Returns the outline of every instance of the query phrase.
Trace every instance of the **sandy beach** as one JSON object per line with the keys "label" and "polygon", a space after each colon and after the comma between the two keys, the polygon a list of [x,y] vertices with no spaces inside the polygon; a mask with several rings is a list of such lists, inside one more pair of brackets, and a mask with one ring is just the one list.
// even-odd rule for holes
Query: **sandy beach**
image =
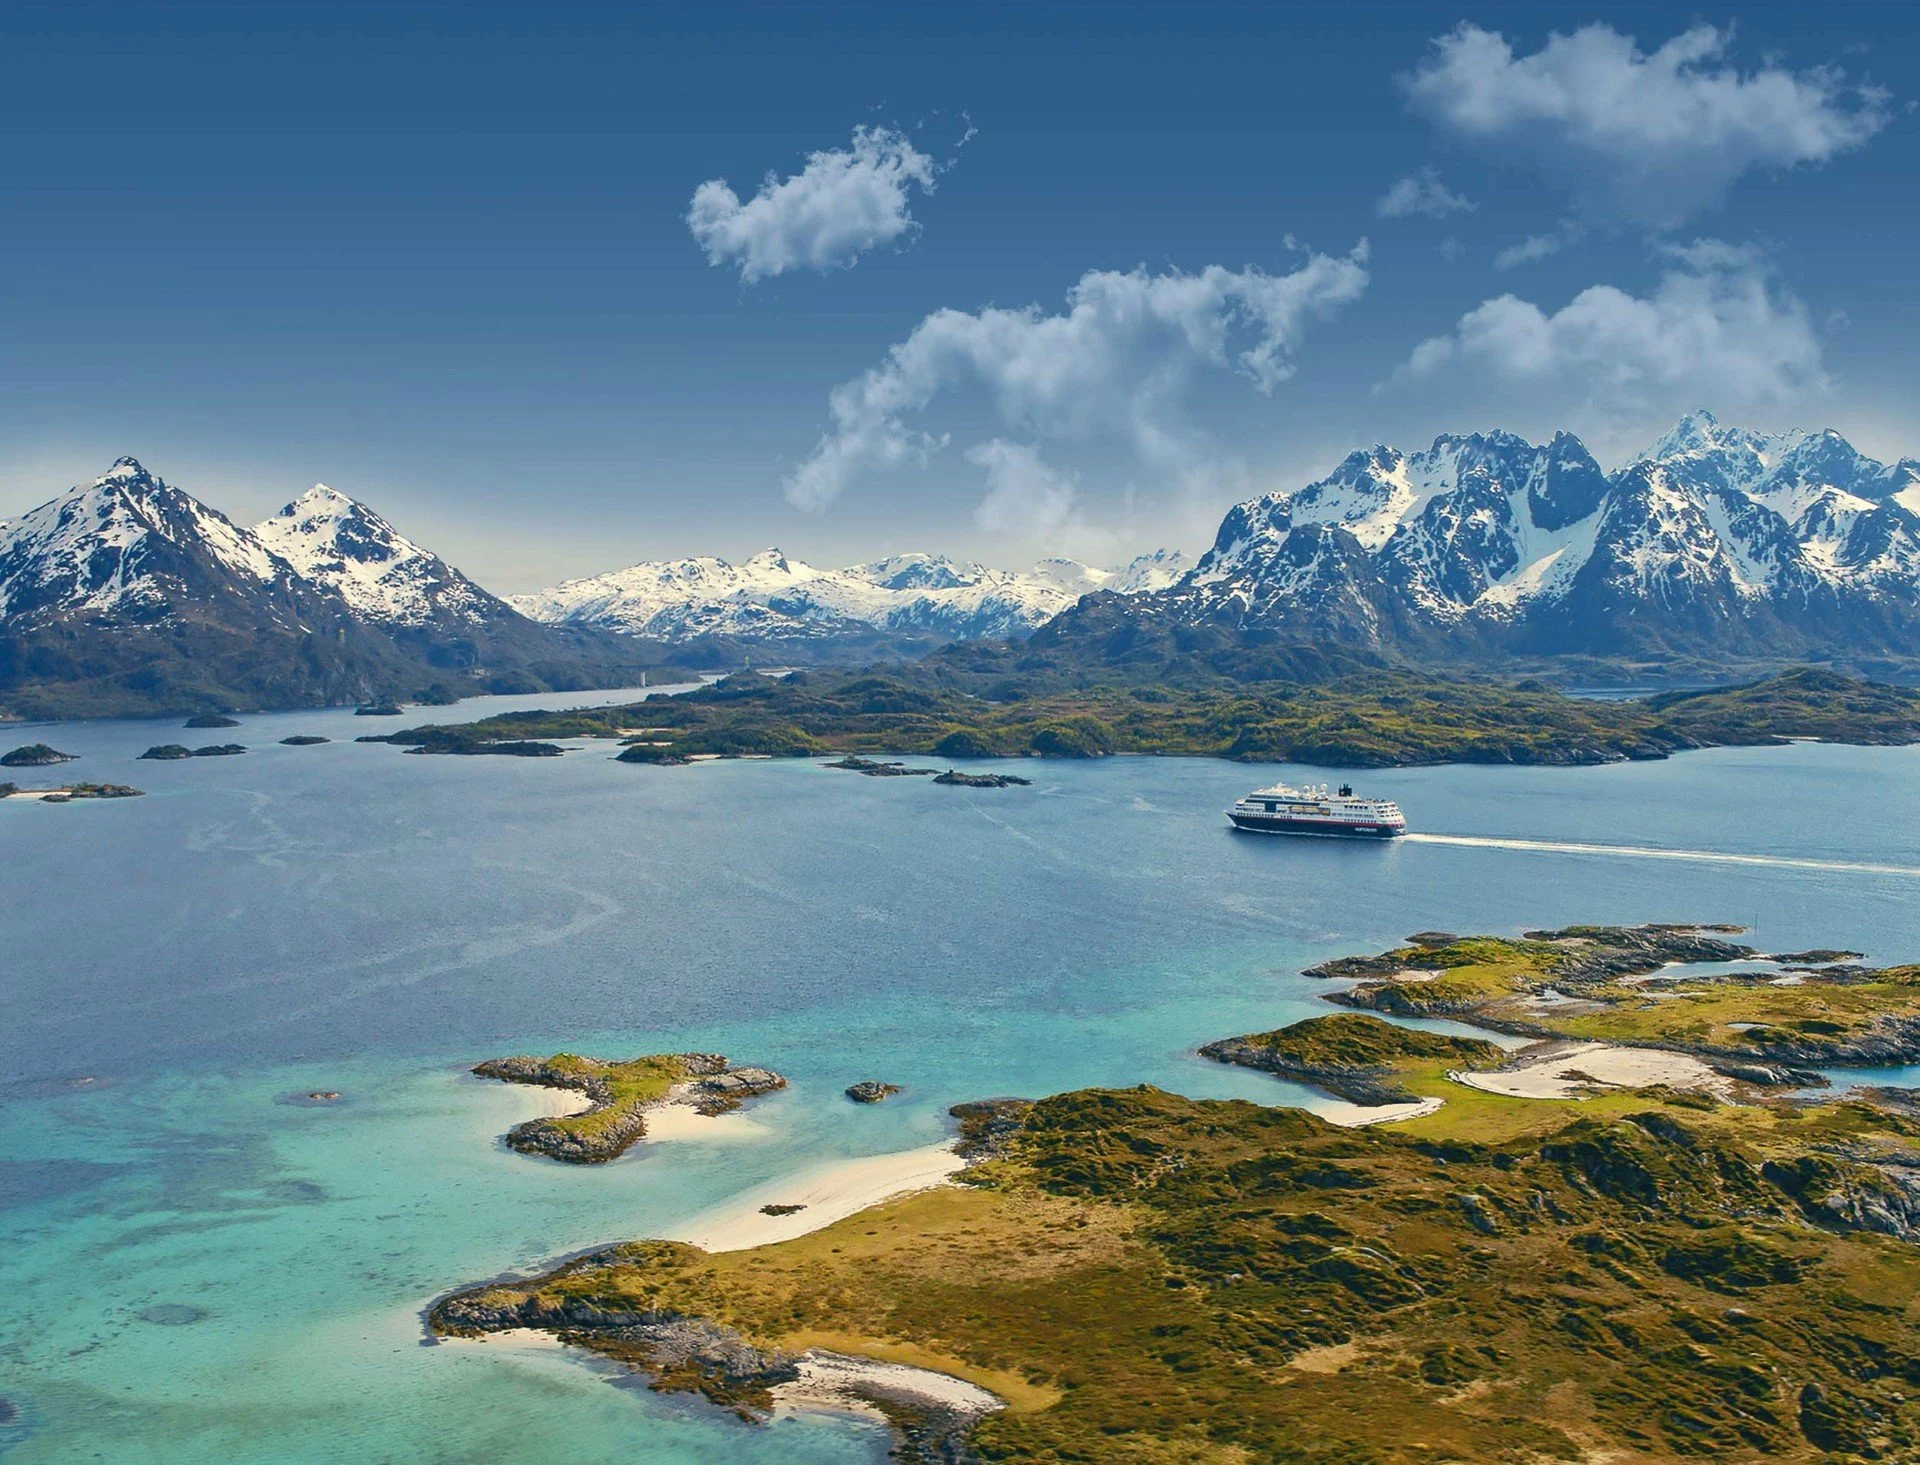
{"label": "sandy beach", "polygon": [[714,1142],[754,1142],[771,1138],[772,1132],[749,1113],[739,1110],[717,1115],[704,1114],[682,1095],[687,1091],[678,1085],[663,1101],[645,1110],[646,1130],[641,1143],[691,1141]]}
{"label": "sandy beach", "polygon": [[1617,1046],[1598,1042],[1576,1043],[1553,1042],[1523,1052],[1509,1065],[1489,1071],[1455,1071],[1448,1075],[1454,1081],[1489,1092],[1516,1097],[1542,1099],[1576,1099],[1593,1087],[1641,1088],[1663,1084],[1676,1088],[1701,1090],[1729,1096],[1732,1082],[1695,1057],[1661,1050]]}
{"label": "sandy beach", "polygon": [[592,1106],[592,1099],[581,1091],[544,1086],[527,1086],[526,1091],[536,1099],[536,1118],[560,1118],[584,1112]]}
{"label": "sandy beach", "polygon": [[875,1401],[891,1401],[940,1410],[954,1415],[976,1417],[1005,1408],[1004,1401],[987,1390],[953,1376],[902,1364],[814,1349],[801,1354],[799,1379],[775,1386],[771,1392],[778,1410],[818,1412],[822,1410],[885,1418]]}
{"label": "sandy beach", "polygon": [[1434,1112],[1442,1106],[1443,1100],[1435,1096],[1402,1103],[1374,1106],[1364,1106],[1340,1100],[1327,1100],[1309,1109],[1317,1117],[1341,1127],[1358,1128],[1410,1119]]}
{"label": "sandy beach", "polygon": [[[670,1239],[686,1241],[711,1252],[740,1250],[786,1240],[812,1232],[891,1198],[945,1184],[965,1163],[948,1142],[914,1150],[850,1160],[762,1186],[692,1219],[668,1234]],[[786,1215],[765,1215],[760,1208],[769,1205],[802,1205],[802,1210]]]}

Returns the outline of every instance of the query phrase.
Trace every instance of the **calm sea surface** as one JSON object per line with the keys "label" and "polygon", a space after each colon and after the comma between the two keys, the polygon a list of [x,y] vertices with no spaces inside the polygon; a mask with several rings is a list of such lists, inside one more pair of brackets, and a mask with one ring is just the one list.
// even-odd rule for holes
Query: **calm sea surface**
{"label": "calm sea surface", "polygon": [[[854,776],[799,762],[623,767],[602,744],[556,760],[422,758],[350,738],[394,723],[329,712],[249,717],[229,733],[121,721],[2,731],[0,747],[43,737],[85,761],[19,777],[28,787],[80,777],[143,786],[146,799],[93,805],[0,804],[0,1400],[0,1457],[27,1462],[874,1461],[885,1438],[856,1422],[801,1419],[758,1428],[626,1385],[558,1350],[422,1343],[419,1309],[442,1290],[593,1244],[652,1234],[782,1174],[938,1139],[947,1105],[966,1098],[1146,1081],[1191,1094],[1312,1103],[1303,1091],[1194,1059],[1196,1043],[1324,1012],[1300,967],[1427,928],[1503,932],[1567,922],[1738,921],[1771,949],[1854,944],[1876,959],[1920,958],[1920,750],[1809,746],[1687,754],[1668,762],[1576,770],[1455,768],[1365,774],[1360,787],[1401,801],[1421,837],[1385,846],[1234,836],[1219,811],[1274,770],[1189,759],[1020,764],[1032,789],[970,790]],[[646,1144],[613,1166],[575,1170],[508,1153],[496,1136],[537,1109],[534,1095],[465,1076],[480,1057],[564,1048],[605,1055],[698,1047],[777,1067],[794,1082],[729,1140]],[[218,738],[249,745],[243,758],[136,763],[150,743]],[[839,1090],[869,1076],[905,1085],[899,1100],[856,1109]],[[412,714],[454,721],[546,696]],[[343,1092],[333,1107],[284,1102],[316,1087]],[[337,739],[313,748],[276,745],[298,731]]]}

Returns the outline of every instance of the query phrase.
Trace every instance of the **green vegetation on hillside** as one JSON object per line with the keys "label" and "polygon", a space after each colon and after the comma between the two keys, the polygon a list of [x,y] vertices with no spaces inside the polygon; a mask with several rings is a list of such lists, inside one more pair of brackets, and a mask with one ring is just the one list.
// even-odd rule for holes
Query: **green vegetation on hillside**
{"label": "green vegetation on hillside", "polygon": [[1804,669],[1746,688],[1635,702],[1574,699],[1543,685],[1436,680],[1383,671],[1317,684],[1281,682],[1221,688],[1109,687],[1032,696],[956,685],[924,665],[881,673],[798,672],[780,679],[741,673],[699,691],[625,707],[513,714],[464,725],[405,729],[381,740],[432,749],[486,741],[578,737],[621,739],[640,751],[631,761],[668,762],[700,754],[810,756],[836,751],[887,752],[954,758],[997,756],[1091,757],[1117,753],[1192,755],[1357,768],[1453,762],[1580,764],[1664,756],[1684,748],[1811,739],[1898,744],[1920,739],[1920,694]]}
{"label": "green vegetation on hillside", "polygon": [[[1183,1098],[1146,1086],[959,1105],[962,1186],[909,1196],[792,1240],[724,1254],[658,1240],[613,1247],[526,1282],[483,1286],[441,1301],[431,1324],[451,1334],[539,1327],[643,1369],[658,1389],[694,1392],[754,1419],[812,1349],[944,1371],[996,1393],[1006,1410],[941,1420],[890,1406],[905,1458],[929,1461],[1309,1462],[1319,1465],[1411,1465],[1429,1462],[1887,1461],[1920,1458],[1920,1095],[1885,1089],[1818,1103],[1745,1085],[1717,1092],[1593,1085],[1564,1099],[1485,1089],[1453,1075],[1512,1061],[1493,1044],[1343,1012],[1207,1046],[1205,1053],[1375,1102],[1422,1095],[1442,1105],[1399,1124],[1345,1131],[1298,1110]],[[1734,927],[1573,927],[1506,938],[1427,932],[1382,955],[1327,962],[1316,974],[1409,993],[1446,987],[1493,1012],[1553,988],[1581,994],[1573,1021],[1682,1008],[1634,985],[1679,963],[1768,960],[1729,939]],[[1782,959],[1826,962],[1821,979],[1779,987],[1778,971],[1701,983],[1735,1033],[1814,992],[1857,1024],[1909,1019],[1920,1002],[1920,967],[1847,968],[1831,950]]]}
{"label": "green vegetation on hillside", "polygon": [[[644,1334],[616,1320],[664,1312],[710,1319],[777,1357],[818,1346],[946,1371],[998,1392],[1012,1407],[973,1426],[962,1453],[916,1457],[1022,1461],[1247,1462],[1838,1460],[1910,1458],[1920,1446],[1920,1334],[1915,1330],[1920,1250],[1870,1230],[1829,1193],[1883,1197],[1896,1188],[1872,1160],[1911,1151],[1920,1126],[1857,1103],[1803,1111],[1713,1108],[1702,1099],[1642,1097],[1627,1113],[1585,1111],[1545,1135],[1492,1144],[1335,1129],[1302,1112],[1187,1099],[1145,1087],[1077,1092],[995,1110],[994,1155],[968,1172],[969,1187],[910,1196],[791,1242],[721,1255],[653,1241],[614,1249],[529,1283],[486,1288],[441,1303],[434,1323],[447,1331],[535,1324],[647,1366]],[[696,1390],[748,1413],[768,1402],[764,1383],[684,1361],[656,1372],[656,1387]]]}

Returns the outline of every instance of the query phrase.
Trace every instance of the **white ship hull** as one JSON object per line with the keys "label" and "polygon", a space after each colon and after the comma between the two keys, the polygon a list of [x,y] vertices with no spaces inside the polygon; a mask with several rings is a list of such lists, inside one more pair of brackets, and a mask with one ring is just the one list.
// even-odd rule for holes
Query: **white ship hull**
{"label": "white ship hull", "polygon": [[1226,811],[1236,829],[1254,833],[1374,839],[1393,838],[1407,833],[1406,820],[1395,802],[1355,797],[1350,787],[1343,786],[1338,794],[1330,794],[1323,788],[1296,790],[1283,785],[1253,792]]}

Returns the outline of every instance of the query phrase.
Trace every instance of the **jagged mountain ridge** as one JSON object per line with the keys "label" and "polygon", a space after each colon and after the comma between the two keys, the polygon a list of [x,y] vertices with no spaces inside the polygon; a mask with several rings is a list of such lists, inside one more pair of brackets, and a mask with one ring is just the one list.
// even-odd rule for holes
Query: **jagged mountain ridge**
{"label": "jagged mountain ridge", "polygon": [[820,569],[770,548],[737,565],[711,557],[645,563],[509,599],[518,610],[540,621],[587,625],[674,642],[718,636],[784,643],[818,642],[876,630],[959,640],[1023,637],[1088,593],[1102,589],[1129,595],[1170,585],[1190,566],[1186,556],[1166,549],[1143,555],[1117,570],[1098,569],[1064,558],[1044,559],[1026,572],[1010,572],[930,554],[908,553],[842,569]]}
{"label": "jagged mountain ridge", "polygon": [[[1351,454],[1324,480],[1236,505],[1195,569],[1164,591],[1131,599],[1123,614],[1140,628],[1203,628],[1248,642],[1315,642],[1387,657],[1738,655],[1748,657],[1920,652],[1920,462],[1879,463],[1832,431],[1762,434],[1723,425],[1697,411],[1630,462],[1608,475],[1575,436],[1562,432],[1541,446],[1505,432],[1443,437],[1414,454],[1383,446]],[[1113,638],[1115,608],[1088,603],[1048,627],[1047,644],[1066,645],[1077,632]]]}
{"label": "jagged mountain ridge", "polygon": [[0,715],[83,715],[340,703],[376,696],[619,685],[663,659],[659,649],[579,628],[545,627],[527,620],[346,496],[317,488],[256,529],[245,529],[128,458],[122,458],[102,477],[69,490],[0,529]]}

